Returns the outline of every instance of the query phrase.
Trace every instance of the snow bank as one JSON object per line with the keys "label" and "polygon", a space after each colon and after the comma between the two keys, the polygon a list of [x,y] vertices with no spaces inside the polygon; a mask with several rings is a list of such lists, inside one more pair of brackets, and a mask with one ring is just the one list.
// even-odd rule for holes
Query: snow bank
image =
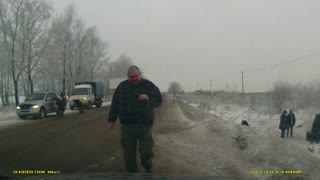
{"label": "snow bank", "polygon": [[[317,179],[320,175],[319,169],[320,167],[320,144],[311,144],[306,141],[306,131],[310,131],[315,114],[319,113],[316,108],[301,109],[294,112],[296,116],[296,124],[293,133],[293,137],[280,138],[280,130],[278,129],[280,118],[280,114],[273,113],[268,106],[259,105],[259,108],[253,108],[250,104],[224,103],[222,101],[212,98],[197,96],[190,97],[186,97],[183,101],[196,109],[219,117],[214,119],[215,123],[210,123],[208,127],[214,134],[208,136],[217,136],[224,137],[223,140],[215,139],[215,142],[219,141],[220,145],[230,140],[230,135],[233,140],[233,146],[238,147],[241,152],[239,157],[231,153],[229,157],[235,157],[243,163],[247,163],[251,170],[257,170],[303,170],[305,175],[307,175],[313,179]],[[240,125],[242,120],[248,120],[249,127]],[[265,178],[267,177],[271,178],[272,175],[257,175],[257,177]]]}

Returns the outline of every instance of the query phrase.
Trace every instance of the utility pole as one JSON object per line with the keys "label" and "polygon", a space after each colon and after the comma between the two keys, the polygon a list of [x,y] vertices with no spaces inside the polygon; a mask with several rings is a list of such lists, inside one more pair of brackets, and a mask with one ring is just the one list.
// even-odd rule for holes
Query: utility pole
{"label": "utility pole", "polygon": [[244,94],[244,72],[241,72],[242,76],[242,94]]}
{"label": "utility pole", "polygon": [[211,96],[213,92],[212,87],[212,80],[210,80],[210,84]]}

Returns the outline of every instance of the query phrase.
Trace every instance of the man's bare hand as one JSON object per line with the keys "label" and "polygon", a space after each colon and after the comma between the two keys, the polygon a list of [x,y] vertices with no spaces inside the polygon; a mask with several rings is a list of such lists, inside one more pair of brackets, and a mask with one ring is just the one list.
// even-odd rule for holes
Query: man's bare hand
{"label": "man's bare hand", "polygon": [[109,129],[112,129],[110,130],[115,129],[116,126],[115,123],[109,123],[108,125]]}
{"label": "man's bare hand", "polygon": [[146,101],[150,100],[149,99],[149,98],[146,94],[142,94],[139,96],[139,100]]}

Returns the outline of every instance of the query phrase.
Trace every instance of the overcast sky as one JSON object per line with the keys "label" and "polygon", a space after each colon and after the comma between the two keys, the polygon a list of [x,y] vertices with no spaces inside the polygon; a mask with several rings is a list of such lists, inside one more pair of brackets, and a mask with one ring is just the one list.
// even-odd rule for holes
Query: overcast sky
{"label": "overcast sky", "polygon": [[[212,80],[214,90],[224,89],[228,86],[230,90],[236,88],[241,91],[241,71],[246,69],[266,67],[300,57],[320,50],[320,1],[315,0],[200,0],[54,0],[54,6],[57,12],[62,12],[67,5],[72,2],[76,4],[79,16],[83,18],[88,25],[96,25],[101,35],[109,43],[109,54],[112,60],[116,60],[122,52],[133,58],[135,64],[141,67],[147,77],[159,86],[161,90],[166,90],[171,81],[179,81],[186,90],[195,90],[199,82],[199,89],[210,90],[210,80]],[[245,89],[250,92],[265,91],[270,90],[275,80],[287,80],[293,82],[311,82],[320,80],[320,54],[295,63],[284,64],[275,68],[269,68],[245,72]]]}

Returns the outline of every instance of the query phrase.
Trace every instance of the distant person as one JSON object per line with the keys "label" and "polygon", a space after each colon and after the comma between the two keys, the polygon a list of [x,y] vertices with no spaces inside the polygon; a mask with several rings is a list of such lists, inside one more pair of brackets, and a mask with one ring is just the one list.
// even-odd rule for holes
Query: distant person
{"label": "distant person", "polygon": [[61,94],[62,103],[61,101],[61,106],[59,107],[61,111],[61,115],[63,118],[64,114],[65,110],[66,110],[67,102],[67,96],[66,98],[65,92],[61,92],[60,96]]}
{"label": "distant person", "polygon": [[124,157],[127,173],[137,173],[138,171],[136,159],[138,142],[139,140],[139,149],[141,157],[141,164],[145,170],[146,173],[152,173],[152,168],[153,166],[152,159],[154,155],[153,149],[154,145],[154,141],[152,135],[152,129],[154,118],[154,109],[160,106],[162,102],[162,96],[158,87],[148,80],[141,78],[141,74],[140,69],[136,66],[129,67],[127,75],[128,79],[119,84],[114,93],[108,119],[110,129],[114,129],[117,118],[119,117],[121,125],[121,143],[124,154]]}
{"label": "distant person", "polygon": [[312,127],[311,132],[312,134],[312,138],[315,140],[320,140],[320,114],[317,114],[315,117]]}
{"label": "distant person", "polygon": [[285,130],[289,129],[288,128],[288,124],[287,113],[286,111],[283,111],[282,115],[280,117],[280,121],[279,128],[281,131],[281,135],[280,137],[284,139],[285,134]]}
{"label": "distant person", "polygon": [[67,99],[64,93],[63,92],[60,94],[61,96],[60,98],[56,97],[54,99],[56,103],[57,106],[58,104],[58,115],[62,117],[64,116],[64,112],[66,108],[67,100]]}
{"label": "distant person", "polygon": [[293,129],[296,121],[295,114],[294,115],[293,110],[290,110],[290,111],[287,117],[288,121],[287,138],[289,135],[289,130],[290,132],[290,136],[293,137]]}

